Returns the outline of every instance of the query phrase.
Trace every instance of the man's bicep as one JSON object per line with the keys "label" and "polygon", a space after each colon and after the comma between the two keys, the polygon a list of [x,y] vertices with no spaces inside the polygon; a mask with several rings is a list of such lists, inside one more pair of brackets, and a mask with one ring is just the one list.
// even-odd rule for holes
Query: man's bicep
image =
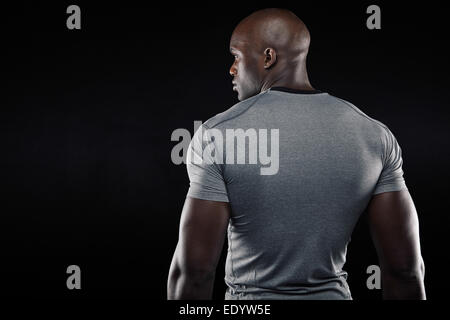
{"label": "man's bicep", "polygon": [[399,191],[381,193],[374,196],[371,200],[367,209],[369,224],[372,236],[380,261],[381,267],[386,271],[395,273],[402,272],[407,272],[418,269],[421,260],[418,217],[413,201],[408,190],[403,190]]}
{"label": "man's bicep", "polygon": [[179,267],[182,271],[190,273],[203,272],[214,272],[222,250],[225,236],[230,216],[230,208],[228,202],[222,202],[198,199],[194,198],[188,196],[185,201],[180,221],[179,240],[177,251]]}

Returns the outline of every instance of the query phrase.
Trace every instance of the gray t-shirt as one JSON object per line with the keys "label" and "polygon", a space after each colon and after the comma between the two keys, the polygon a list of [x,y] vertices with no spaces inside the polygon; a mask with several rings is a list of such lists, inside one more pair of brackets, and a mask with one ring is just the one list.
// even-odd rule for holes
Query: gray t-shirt
{"label": "gray t-shirt", "polygon": [[[393,134],[386,125],[368,116],[351,103],[320,91],[306,92],[277,88],[272,88],[239,103],[206,121],[195,133],[187,157],[187,169],[190,180],[189,197],[230,203],[232,213],[228,228],[228,249],[225,269],[226,299],[352,299],[347,282],[347,273],[342,269],[345,263],[347,248],[354,226],[374,194],[407,189],[403,176],[401,149]],[[241,129],[248,134],[244,144],[226,132]],[[245,147],[245,164],[237,160]],[[269,166],[267,155],[273,155]],[[261,168],[273,168],[263,173]],[[202,162],[193,160],[202,156]],[[220,132],[224,138],[220,142]],[[210,150],[203,153],[198,150]]]}

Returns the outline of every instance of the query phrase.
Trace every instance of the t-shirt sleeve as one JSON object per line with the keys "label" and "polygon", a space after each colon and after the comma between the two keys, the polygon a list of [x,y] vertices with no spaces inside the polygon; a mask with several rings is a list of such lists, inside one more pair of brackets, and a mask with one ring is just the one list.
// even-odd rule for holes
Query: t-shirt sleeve
{"label": "t-shirt sleeve", "polygon": [[402,166],[403,162],[402,155],[402,151],[393,133],[386,127],[386,134],[382,137],[383,147],[383,153],[382,157],[383,161],[383,168],[373,193],[373,195],[385,192],[398,191],[405,189],[408,189],[404,180]]}
{"label": "t-shirt sleeve", "polygon": [[204,124],[199,127],[189,145],[186,161],[187,170],[190,182],[190,184],[187,196],[200,199],[224,202],[229,202],[226,186],[226,184],[223,177],[221,165],[214,156],[214,152],[208,152],[208,148],[215,147],[214,142],[208,132],[208,127]]}

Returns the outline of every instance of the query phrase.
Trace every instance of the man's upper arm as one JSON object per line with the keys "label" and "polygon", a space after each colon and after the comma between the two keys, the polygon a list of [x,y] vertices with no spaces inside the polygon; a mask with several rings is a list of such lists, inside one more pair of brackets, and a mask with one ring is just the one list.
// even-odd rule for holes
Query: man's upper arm
{"label": "man's upper arm", "polygon": [[223,247],[224,240],[230,216],[230,205],[225,181],[220,166],[206,149],[214,145],[214,142],[209,134],[209,128],[204,123],[195,133],[189,147],[186,162],[190,185],[183,209],[180,224],[179,240],[176,251],[176,262],[181,271],[191,274],[209,274],[214,272]]}
{"label": "man's upper arm", "polygon": [[421,255],[419,233],[419,227],[417,213],[412,199],[408,190],[402,190],[393,192],[386,192],[375,195],[371,200],[367,209],[369,225],[373,240],[377,251],[381,266],[382,271],[402,276],[407,276],[417,271],[422,271],[423,263]]}
{"label": "man's upper arm", "polygon": [[181,217],[179,235],[179,240],[177,248],[177,260],[180,271],[190,274],[214,273],[223,247],[226,232],[230,216],[230,207],[228,202],[222,202],[198,199],[187,196],[183,209]]}

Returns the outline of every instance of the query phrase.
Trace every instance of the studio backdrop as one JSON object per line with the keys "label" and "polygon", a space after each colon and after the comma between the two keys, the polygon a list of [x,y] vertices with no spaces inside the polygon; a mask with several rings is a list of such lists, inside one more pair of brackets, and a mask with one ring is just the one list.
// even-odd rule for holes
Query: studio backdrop
{"label": "studio backdrop", "polygon": [[[1,71],[3,80],[1,99],[0,141],[2,149],[0,164],[2,233],[1,292],[3,296],[65,298],[129,297],[165,300],[169,267],[177,243],[180,217],[189,184],[185,163],[174,155],[183,139],[172,134],[180,128],[193,135],[196,121],[205,121],[239,103],[228,73],[234,57],[228,52],[231,33],[239,21],[257,9],[278,7],[292,10],[309,27],[311,42],[307,63],[310,82],[316,88],[351,102],[368,115],[384,123],[391,129],[402,148],[404,177],[419,216],[422,253],[426,267],[425,279],[427,299],[448,299],[447,250],[449,218],[447,200],[450,175],[449,161],[448,56],[445,47],[448,36],[443,8],[437,3],[362,2],[358,3],[301,1],[273,3],[185,2],[181,5],[173,3],[101,3],[64,1],[57,3],[21,3],[2,7]],[[376,280],[376,268],[379,264],[366,221],[361,217],[352,235],[345,266],[352,295],[355,300],[381,299],[381,290]],[[214,299],[223,300],[225,287],[224,278],[225,244],[215,279]],[[370,21],[368,8],[371,4],[380,9],[381,21]],[[70,278],[79,273],[79,285]],[[80,20],[70,17],[77,11]]]}

